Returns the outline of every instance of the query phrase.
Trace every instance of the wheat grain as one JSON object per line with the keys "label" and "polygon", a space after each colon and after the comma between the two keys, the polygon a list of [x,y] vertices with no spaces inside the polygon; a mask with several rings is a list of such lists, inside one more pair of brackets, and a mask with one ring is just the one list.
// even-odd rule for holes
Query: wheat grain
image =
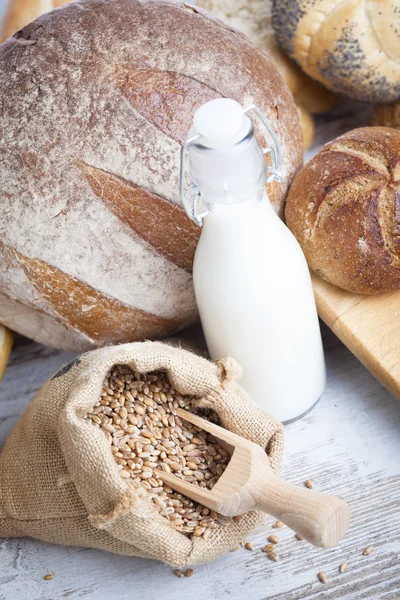
{"label": "wheat grain", "polygon": [[[226,524],[230,520],[177,493],[163,483],[154,471],[158,469],[198,486],[211,489],[225,469],[230,459],[229,453],[209,434],[195,426],[180,419],[175,412],[178,407],[190,410],[195,397],[180,395],[170,384],[165,373],[139,374],[126,365],[114,367],[106,376],[99,400],[87,418],[96,426],[102,429],[107,437],[114,458],[121,477],[139,482],[148,493],[160,512],[175,529],[185,534],[208,539],[216,526]],[[210,413],[209,417],[216,421],[216,416]]]}
{"label": "wheat grain", "polygon": [[321,583],[326,584],[328,580],[327,579],[326,574],[322,571],[321,570],[318,574],[318,578]]}

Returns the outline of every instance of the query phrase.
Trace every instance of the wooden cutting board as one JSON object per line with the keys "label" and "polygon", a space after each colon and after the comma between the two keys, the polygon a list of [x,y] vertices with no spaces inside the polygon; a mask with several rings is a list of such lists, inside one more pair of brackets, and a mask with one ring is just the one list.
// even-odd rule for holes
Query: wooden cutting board
{"label": "wooden cutting board", "polygon": [[389,391],[396,399],[400,401],[400,290],[382,295],[376,296],[369,296],[353,294],[330,284],[312,272],[313,285],[319,316],[335,334]]}

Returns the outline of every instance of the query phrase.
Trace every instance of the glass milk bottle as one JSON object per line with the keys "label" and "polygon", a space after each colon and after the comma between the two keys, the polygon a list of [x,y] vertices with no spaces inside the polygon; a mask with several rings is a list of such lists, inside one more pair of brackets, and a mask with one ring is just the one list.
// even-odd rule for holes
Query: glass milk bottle
{"label": "glass milk bottle", "polygon": [[[279,178],[280,151],[277,139],[260,111],[254,105],[244,110],[235,100],[217,99],[204,104],[195,114],[193,127],[182,149],[181,198],[189,215],[202,229],[195,257],[193,274],[196,298],[210,356],[215,360],[231,356],[242,366],[244,376],[241,383],[259,407],[283,422],[289,422],[302,416],[309,411],[322,395],[325,384],[325,365],[318,319],[309,271],[302,251],[293,235],[272,209],[264,184]],[[254,129],[247,114],[251,110],[256,111],[276,146],[262,151],[254,135]],[[185,153],[189,151],[191,184],[190,193],[185,193]],[[267,151],[271,154],[273,168],[268,167],[264,155]],[[200,202],[204,211],[199,214]]]}

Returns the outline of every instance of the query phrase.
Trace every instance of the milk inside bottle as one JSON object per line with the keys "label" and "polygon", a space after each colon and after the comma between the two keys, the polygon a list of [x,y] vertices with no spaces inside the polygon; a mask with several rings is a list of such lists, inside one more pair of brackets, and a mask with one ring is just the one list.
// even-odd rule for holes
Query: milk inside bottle
{"label": "milk inside bottle", "polygon": [[[259,407],[283,422],[294,420],[308,412],[322,395],[325,384],[325,365],[318,319],[309,271],[302,250],[294,237],[272,208],[267,193],[266,184],[279,177],[280,152],[278,142],[262,114],[255,108],[275,143],[275,148],[268,148],[273,160],[270,169],[255,135],[252,123],[247,115],[250,111],[233,100],[219,99],[206,103],[195,114],[193,127],[182,151],[181,198],[189,215],[202,229],[195,257],[193,274],[196,298],[209,353],[213,360],[231,356],[242,366],[244,376],[241,383]],[[184,171],[186,150],[189,154],[191,189],[186,194]]]}

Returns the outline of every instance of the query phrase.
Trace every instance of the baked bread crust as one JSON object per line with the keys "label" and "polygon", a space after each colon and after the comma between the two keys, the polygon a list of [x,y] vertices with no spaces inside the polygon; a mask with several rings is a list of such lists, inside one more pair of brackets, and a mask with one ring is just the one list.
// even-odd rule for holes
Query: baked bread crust
{"label": "baked bread crust", "polygon": [[8,0],[5,12],[0,24],[0,45],[8,38],[32,21],[44,13],[48,12],[55,8],[62,6],[71,0]]}
{"label": "baked bread crust", "polygon": [[376,294],[400,288],[400,219],[399,212],[400,188],[400,131],[384,127],[365,127],[348,132],[327,145],[298,173],[289,191],[285,213],[287,224],[298,240],[312,269],[328,281],[351,292],[363,294]]}
{"label": "baked bread crust", "polygon": [[291,94],[271,62],[248,38],[198,9],[173,2],[158,0],[81,0],[42,16],[0,46],[0,157],[0,189],[2,212],[0,227],[0,320],[12,329],[48,345],[78,351],[105,344],[162,337],[199,321],[190,271],[200,230],[190,221],[178,203],[180,144],[188,133],[195,109],[204,102],[220,96],[232,97],[243,104],[256,103],[264,111],[282,146],[284,184],[269,185],[269,194],[276,210],[282,214],[287,189],[302,161],[303,147],[298,116]]}
{"label": "baked bread crust", "polygon": [[398,0],[371,0],[367,2],[360,0],[274,0],[272,22],[280,45],[288,56],[294,59],[306,73],[332,90],[362,101],[385,102],[393,101],[400,97],[400,13]]}
{"label": "baked bread crust", "polygon": [[[227,23],[245,34],[265,51],[282,76],[294,96],[297,103],[302,105],[303,109],[316,114],[327,112],[336,104],[337,100],[334,94],[305,75],[294,62],[287,58],[278,43],[271,23],[272,13],[272,0],[197,0],[196,5],[201,7],[222,19]],[[296,95],[300,96],[297,101]]]}

